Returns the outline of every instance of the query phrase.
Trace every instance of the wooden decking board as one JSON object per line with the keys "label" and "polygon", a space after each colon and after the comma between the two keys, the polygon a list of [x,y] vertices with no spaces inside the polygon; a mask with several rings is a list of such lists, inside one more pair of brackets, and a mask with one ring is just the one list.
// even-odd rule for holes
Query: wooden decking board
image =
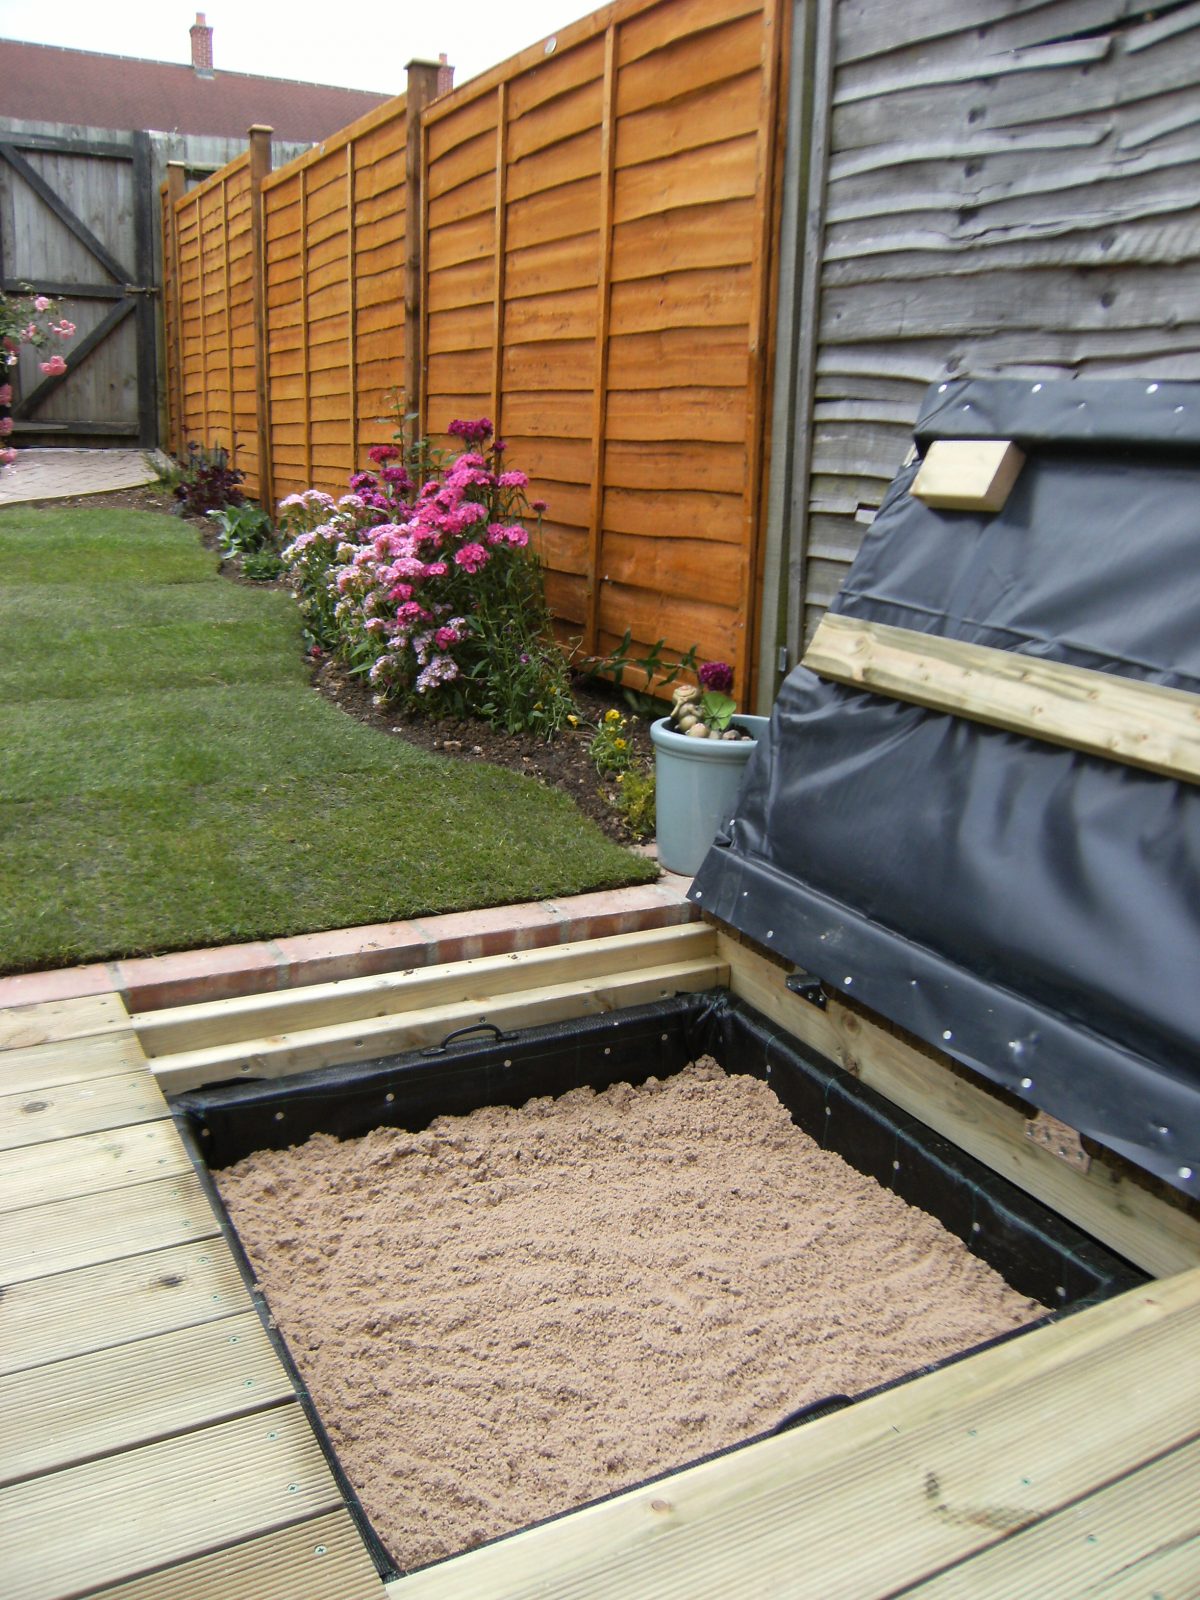
{"label": "wooden decking board", "polygon": [[[0,1095],[0,1151],[170,1117],[166,1101],[145,1067],[141,1065],[136,1072],[61,1085],[29,1092]],[[0,1074],[0,1092],[5,1086]]]}
{"label": "wooden decking board", "polygon": [[1195,1594],[1200,1567],[1200,1441],[1194,1440],[1070,1505],[1038,1525],[907,1591],[921,1600],[1040,1600],[1046,1596],[1085,1595],[1109,1600],[1145,1600],[1154,1594]]}
{"label": "wooden decking board", "polygon": [[0,1379],[0,1484],[50,1471],[292,1399],[292,1386],[256,1311],[76,1357]]}
{"label": "wooden decking board", "polygon": [[335,1508],[341,1503],[333,1478],[299,1406],[293,1403],[20,1483],[0,1491],[0,1570],[4,1575],[6,1600],[53,1600],[84,1593]]}
{"label": "wooden decking board", "polygon": [[235,1261],[220,1239],[162,1249],[7,1286],[0,1298],[0,1373],[8,1374],[192,1326],[225,1319],[250,1308],[251,1300]]}
{"label": "wooden decking board", "polygon": [[0,1211],[11,1212],[28,1207],[38,1207],[75,1196],[89,1195],[191,1171],[191,1161],[171,1120],[164,1120],[52,1141],[0,1153]]}
{"label": "wooden decking board", "polygon": [[90,1595],[88,1600],[382,1600],[382,1588],[348,1511],[338,1511],[322,1515],[282,1530]]}
{"label": "wooden decking board", "polygon": [[0,1215],[0,1277],[5,1285],[25,1281],[217,1235],[221,1230],[194,1170],[177,1176]]}
{"label": "wooden decking board", "polygon": [[6,1096],[40,1091],[55,1086],[130,1073],[144,1066],[145,1057],[132,1030],[8,1049],[0,1053],[0,1092]]}
{"label": "wooden decking board", "polygon": [[552,1592],[558,1600],[660,1600],[771,1594],[851,1600],[919,1591],[922,1579],[1020,1532],[1107,1481],[1135,1471],[1149,1457],[1188,1441],[1200,1420],[1200,1378],[1192,1355],[1200,1328],[1200,1271],[1127,1295],[775,1439],[760,1443],[390,1585],[397,1600],[527,1600]]}
{"label": "wooden decking board", "polygon": [[24,1049],[56,1041],[67,1040],[129,1028],[129,1015],[120,997],[114,991],[80,998],[0,1008],[0,1050]]}

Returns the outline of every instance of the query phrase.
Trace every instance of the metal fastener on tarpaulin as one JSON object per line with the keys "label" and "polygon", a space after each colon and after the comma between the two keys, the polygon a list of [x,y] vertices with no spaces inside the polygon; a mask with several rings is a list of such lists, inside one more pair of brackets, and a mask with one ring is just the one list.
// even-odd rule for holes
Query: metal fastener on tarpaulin
{"label": "metal fastener on tarpaulin", "polygon": [[827,999],[820,979],[804,972],[797,972],[786,976],[785,985],[788,990],[820,1009],[826,1009]]}

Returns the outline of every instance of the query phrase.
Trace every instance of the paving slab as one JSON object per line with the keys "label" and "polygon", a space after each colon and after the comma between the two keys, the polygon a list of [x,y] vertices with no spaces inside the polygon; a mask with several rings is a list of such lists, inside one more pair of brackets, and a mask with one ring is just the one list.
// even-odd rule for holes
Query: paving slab
{"label": "paving slab", "polygon": [[154,463],[169,467],[169,459],[159,450],[125,449],[102,449],[32,448],[18,450],[15,462],[0,472],[0,506],[110,492],[136,487],[156,481]]}

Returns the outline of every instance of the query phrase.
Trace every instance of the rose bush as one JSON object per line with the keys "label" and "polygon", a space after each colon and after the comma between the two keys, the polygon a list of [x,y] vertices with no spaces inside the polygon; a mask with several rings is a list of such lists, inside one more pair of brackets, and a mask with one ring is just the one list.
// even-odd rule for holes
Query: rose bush
{"label": "rose bush", "polygon": [[[63,341],[75,335],[76,326],[61,315],[56,323],[50,318],[59,311],[57,305],[50,297],[29,291],[20,297],[0,292],[0,347],[4,368],[11,369],[18,364],[22,344],[42,348],[56,339]],[[13,420],[10,413],[13,397],[12,382],[4,382],[0,387],[0,441],[0,467],[12,465],[16,452],[7,441],[13,432]],[[45,376],[60,376],[68,370],[65,358],[56,352],[40,363],[40,369]]]}

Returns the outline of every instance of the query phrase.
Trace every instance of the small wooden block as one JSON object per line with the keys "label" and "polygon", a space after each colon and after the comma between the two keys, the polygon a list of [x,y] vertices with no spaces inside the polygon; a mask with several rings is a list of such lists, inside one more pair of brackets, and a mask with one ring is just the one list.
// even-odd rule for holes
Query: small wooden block
{"label": "small wooden block", "polygon": [[1011,441],[939,440],[931,443],[910,490],[911,494],[932,508],[997,512],[1003,508],[1025,460],[1024,453]]}

